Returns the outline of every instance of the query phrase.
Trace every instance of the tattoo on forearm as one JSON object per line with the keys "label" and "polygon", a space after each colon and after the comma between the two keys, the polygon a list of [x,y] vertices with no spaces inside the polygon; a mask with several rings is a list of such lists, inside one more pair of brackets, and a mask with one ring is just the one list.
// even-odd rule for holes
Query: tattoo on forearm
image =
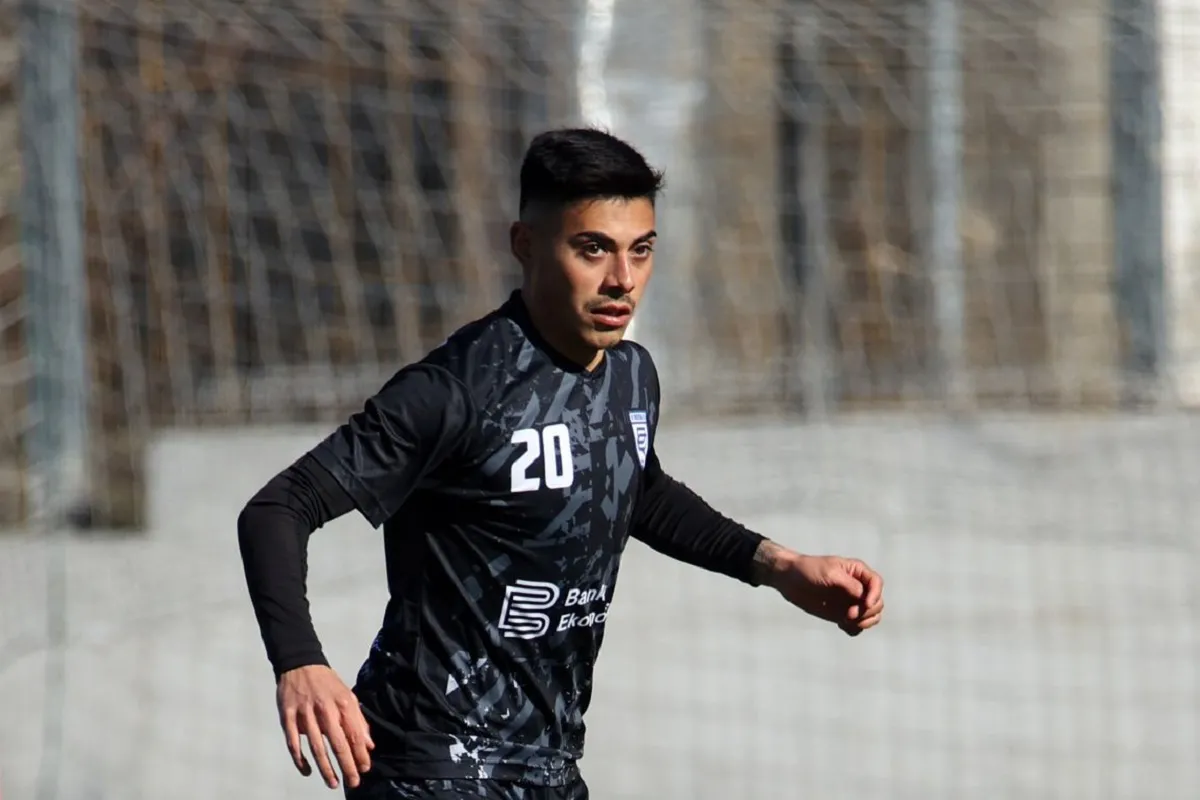
{"label": "tattoo on forearm", "polygon": [[753,576],[756,583],[761,585],[766,583],[774,566],[776,558],[784,550],[781,546],[768,539],[763,539],[758,546],[753,557]]}

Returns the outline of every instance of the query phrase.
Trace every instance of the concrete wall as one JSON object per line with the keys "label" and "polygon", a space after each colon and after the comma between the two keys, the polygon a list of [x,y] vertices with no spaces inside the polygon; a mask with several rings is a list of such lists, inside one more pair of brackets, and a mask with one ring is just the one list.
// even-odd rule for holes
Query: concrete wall
{"label": "concrete wall", "polygon": [[[599,662],[583,769],[597,800],[838,800],[852,796],[899,800],[1136,800],[1200,797],[1200,685],[1194,521],[1200,513],[1193,477],[1200,466],[1200,423],[1188,417],[1121,419],[992,419],[966,425],[888,415],[825,426],[769,425],[668,428],[657,439],[664,466],[726,513],[797,549],[858,555],[880,568],[889,586],[886,622],[856,640],[800,614],[774,595],[672,561],[633,542],[626,552]],[[0,796],[34,799],[40,774],[57,780],[56,800],[266,800],[335,797],[314,778],[300,778],[286,753],[274,706],[274,686],[246,595],[233,526],[237,512],[252,491],[324,434],[317,428],[167,435],[151,446],[151,529],[140,537],[0,535]],[[325,527],[311,539],[309,583],[315,622],[335,669],[348,678],[357,670],[379,622],[387,595],[379,535],[354,514]],[[63,652],[46,650],[45,633],[61,618],[67,622]],[[53,588],[59,571],[66,572],[66,593]]]}

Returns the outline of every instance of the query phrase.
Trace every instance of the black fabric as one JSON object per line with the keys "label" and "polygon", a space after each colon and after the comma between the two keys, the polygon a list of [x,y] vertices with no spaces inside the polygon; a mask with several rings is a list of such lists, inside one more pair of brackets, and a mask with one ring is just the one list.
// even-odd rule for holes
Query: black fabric
{"label": "black fabric", "polygon": [[[623,552],[631,534],[664,554],[751,582],[751,558],[761,538],[721,516],[660,469],[654,446],[660,404],[657,371],[644,347],[622,341],[590,372],[560,357],[536,333],[518,293],[499,309],[460,330],[418,363],[404,368],[309,454],[321,467],[307,468],[271,489],[289,497],[253,501],[240,525],[247,576],[271,659],[277,669],[320,657],[303,593],[303,548],[307,534],[352,503],[370,524],[381,527],[390,598],[381,627],[353,686],[375,740],[372,774],[401,783],[479,779],[555,789],[576,783],[595,666]],[[323,474],[341,487],[341,495],[322,482]]]}
{"label": "black fabric", "polygon": [[401,369],[379,392],[367,400],[362,411],[356,413],[313,451],[314,457],[333,474],[367,520],[377,528],[399,511],[411,493],[435,473],[446,475],[442,465],[451,460],[450,470],[457,469],[477,432],[476,406],[459,376],[430,359]]}
{"label": "black fabric", "polygon": [[312,623],[306,595],[307,544],[310,534],[330,521],[354,509],[354,502],[335,479],[310,455],[306,454],[272,479],[248,502],[238,518],[239,546],[250,597],[269,660],[277,678],[284,672],[297,667],[317,664],[328,665]]}
{"label": "black fabric", "polygon": [[368,774],[357,789],[346,789],[344,793],[346,800],[589,800],[589,789],[581,777],[565,785],[554,787],[534,786],[513,782],[488,781],[468,779],[428,780],[372,780]]}
{"label": "black fabric", "polygon": [[760,544],[765,538],[717,512],[692,490],[663,471],[656,454],[652,452],[643,477],[643,494],[638,504],[632,535],[660,553],[701,568],[728,576],[752,585],[758,585],[754,575],[754,556]]}

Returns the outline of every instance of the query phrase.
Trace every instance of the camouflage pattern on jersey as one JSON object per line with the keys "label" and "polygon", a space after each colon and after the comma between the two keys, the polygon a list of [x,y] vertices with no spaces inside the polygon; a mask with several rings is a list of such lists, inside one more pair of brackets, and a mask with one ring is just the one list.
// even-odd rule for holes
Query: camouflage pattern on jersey
{"label": "camouflage pattern on jersey", "polygon": [[547,787],[524,784],[464,779],[451,780],[365,781],[359,788],[345,791],[346,800],[475,800],[479,798],[486,800],[588,800],[589,794],[587,787],[581,780],[562,787]]}
{"label": "camouflage pattern on jersey", "polygon": [[[382,627],[359,674],[355,690],[372,728],[378,774],[396,778],[517,780],[548,787],[573,785],[579,775],[574,764],[582,753],[593,671],[658,418],[658,380],[648,353],[629,341],[611,349],[591,374],[557,357],[532,328],[518,294],[497,311],[459,331],[420,363],[438,378],[447,408],[465,410],[441,418],[437,432],[393,430],[388,434],[432,443],[426,449],[443,455],[400,500],[371,491],[356,475],[386,473],[389,447],[347,448],[345,431],[315,452],[384,530],[390,597]],[[375,403],[405,403],[403,392],[378,396]],[[389,416],[395,429],[407,418],[401,409]]]}

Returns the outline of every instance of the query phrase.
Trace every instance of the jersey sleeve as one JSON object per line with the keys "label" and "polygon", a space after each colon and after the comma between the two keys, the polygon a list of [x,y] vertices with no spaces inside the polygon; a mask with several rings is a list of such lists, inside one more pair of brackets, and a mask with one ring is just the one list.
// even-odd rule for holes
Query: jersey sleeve
{"label": "jersey sleeve", "polygon": [[685,563],[756,585],[753,560],[757,549],[765,537],[722,515],[687,486],[664,472],[655,453],[651,450],[643,476],[643,489],[636,508],[631,535],[656,551]]}
{"label": "jersey sleeve", "polygon": [[336,479],[371,525],[377,528],[395,513],[409,495],[428,474],[464,452],[475,421],[475,409],[467,389],[459,379],[443,367],[419,362],[402,369],[365,403],[364,408],[353,415],[310,452],[317,460]]}
{"label": "jersey sleeve", "polygon": [[275,476],[251,498],[239,516],[237,525],[239,546],[248,590],[268,658],[277,677],[294,668],[316,664],[328,665],[312,621],[306,596],[307,548],[311,533],[330,521],[352,510],[354,504],[330,473],[305,455]]}
{"label": "jersey sleeve", "polygon": [[642,350],[649,371],[646,380],[652,427],[651,441],[642,476],[641,490],[635,509],[631,535],[658,552],[686,563],[756,585],[753,560],[756,550],[765,537],[722,515],[685,484],[675,479],[663,470],[655,446],[661,401],[661,389],[657,372],[649,354]]}

